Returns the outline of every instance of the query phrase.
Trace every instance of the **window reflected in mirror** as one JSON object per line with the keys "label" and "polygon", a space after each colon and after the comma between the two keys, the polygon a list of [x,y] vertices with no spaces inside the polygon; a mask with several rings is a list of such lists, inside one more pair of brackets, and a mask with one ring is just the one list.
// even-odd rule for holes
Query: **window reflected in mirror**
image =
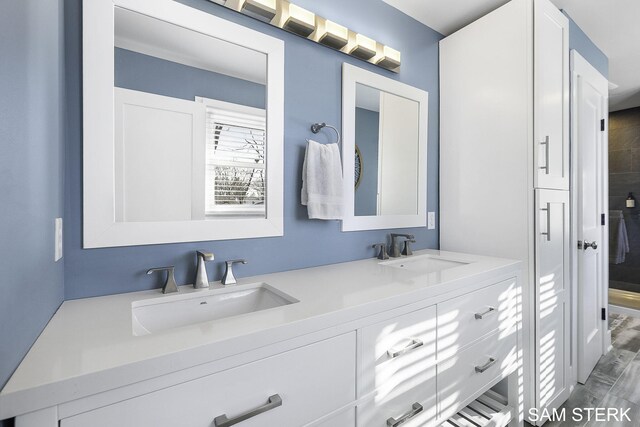
{"label": "window reflected in mirror", "polygon": [[182,221],[227,218],[266,218],[266,122],[266,54],[125,9],[115,8],[114,80],[115,138],[115,196],[116,222],[139,222]]}

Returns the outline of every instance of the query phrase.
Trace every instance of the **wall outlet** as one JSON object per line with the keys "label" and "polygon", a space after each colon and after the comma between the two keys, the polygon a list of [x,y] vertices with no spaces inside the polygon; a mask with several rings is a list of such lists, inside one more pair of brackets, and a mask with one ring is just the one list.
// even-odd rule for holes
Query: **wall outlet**
{"label": "wall outlet", "polygon": [[63,218],[55,218],[55,239],[54,260],[55,262],[59,261],[63,256]]}
{"label": "wall outlet", "polygon": [[428,212],[428,229],[431,230],[435,229],[436,227],[436,223],[435,212]]}

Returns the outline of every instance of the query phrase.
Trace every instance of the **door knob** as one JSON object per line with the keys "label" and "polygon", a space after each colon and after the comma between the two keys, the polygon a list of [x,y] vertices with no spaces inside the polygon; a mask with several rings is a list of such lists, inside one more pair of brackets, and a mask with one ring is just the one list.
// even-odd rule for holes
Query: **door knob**
{"label": "door knob", "polygon": [[593,241],[593,242],[582,241],[578,241],[578,248],[581,249],[588,250],[586,249],[591,248],[595,250],[598,248],[597,242]]}

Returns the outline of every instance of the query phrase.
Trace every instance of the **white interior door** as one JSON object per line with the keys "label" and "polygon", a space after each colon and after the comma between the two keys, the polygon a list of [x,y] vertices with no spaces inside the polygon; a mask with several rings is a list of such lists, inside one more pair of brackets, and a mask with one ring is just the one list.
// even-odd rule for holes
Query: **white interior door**
{"label": "white interior door", "polygon": [[607,80],[580,56],[572,51],[572,69],[574,117],[573,136],[576,175],[575,192],[577,199],[576,211],[577,265],[577,339],[578,343],[577,362],[578,366],[577,379],[581,384],[585,382],[602,354],[605,347],[603,343],[607,328],[606,317],[602,315],[605,307],[606,281],[604,275],[607,254],[604,250],[606,237],[604,187],[606,140]]}
{"label": "white interior door", "polygon": [[560,190],[536,190],[536,233],[535,250],[536,304],[535,347],[536,359],[535,368],[536,406],[540,411],[558,408],[568,397],[570,393],[569,383],[570,361],[570,313],[568,308],[570,251],[569,220],[569,192]]}

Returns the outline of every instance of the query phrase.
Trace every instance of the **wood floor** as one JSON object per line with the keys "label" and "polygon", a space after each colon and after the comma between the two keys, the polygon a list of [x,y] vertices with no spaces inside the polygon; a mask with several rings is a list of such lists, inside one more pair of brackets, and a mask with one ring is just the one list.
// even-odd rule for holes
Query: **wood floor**
{"label": "wood floor", "polygon": [[606,422],[579,422],[569,419],[563,422],[553,421],[544,424],[545,427],[566,426],[611,427],[640,427],[640,319],[622,315],[612,314],[609,319],[612,335],[612,342],[613,350],[601,358],[585,385],[578,384],[576,388],[564,406],[568,415],[575,408],[597,407],[612,408],[630,408],[628,414],[631,421],[615,422],[611,420]]}

